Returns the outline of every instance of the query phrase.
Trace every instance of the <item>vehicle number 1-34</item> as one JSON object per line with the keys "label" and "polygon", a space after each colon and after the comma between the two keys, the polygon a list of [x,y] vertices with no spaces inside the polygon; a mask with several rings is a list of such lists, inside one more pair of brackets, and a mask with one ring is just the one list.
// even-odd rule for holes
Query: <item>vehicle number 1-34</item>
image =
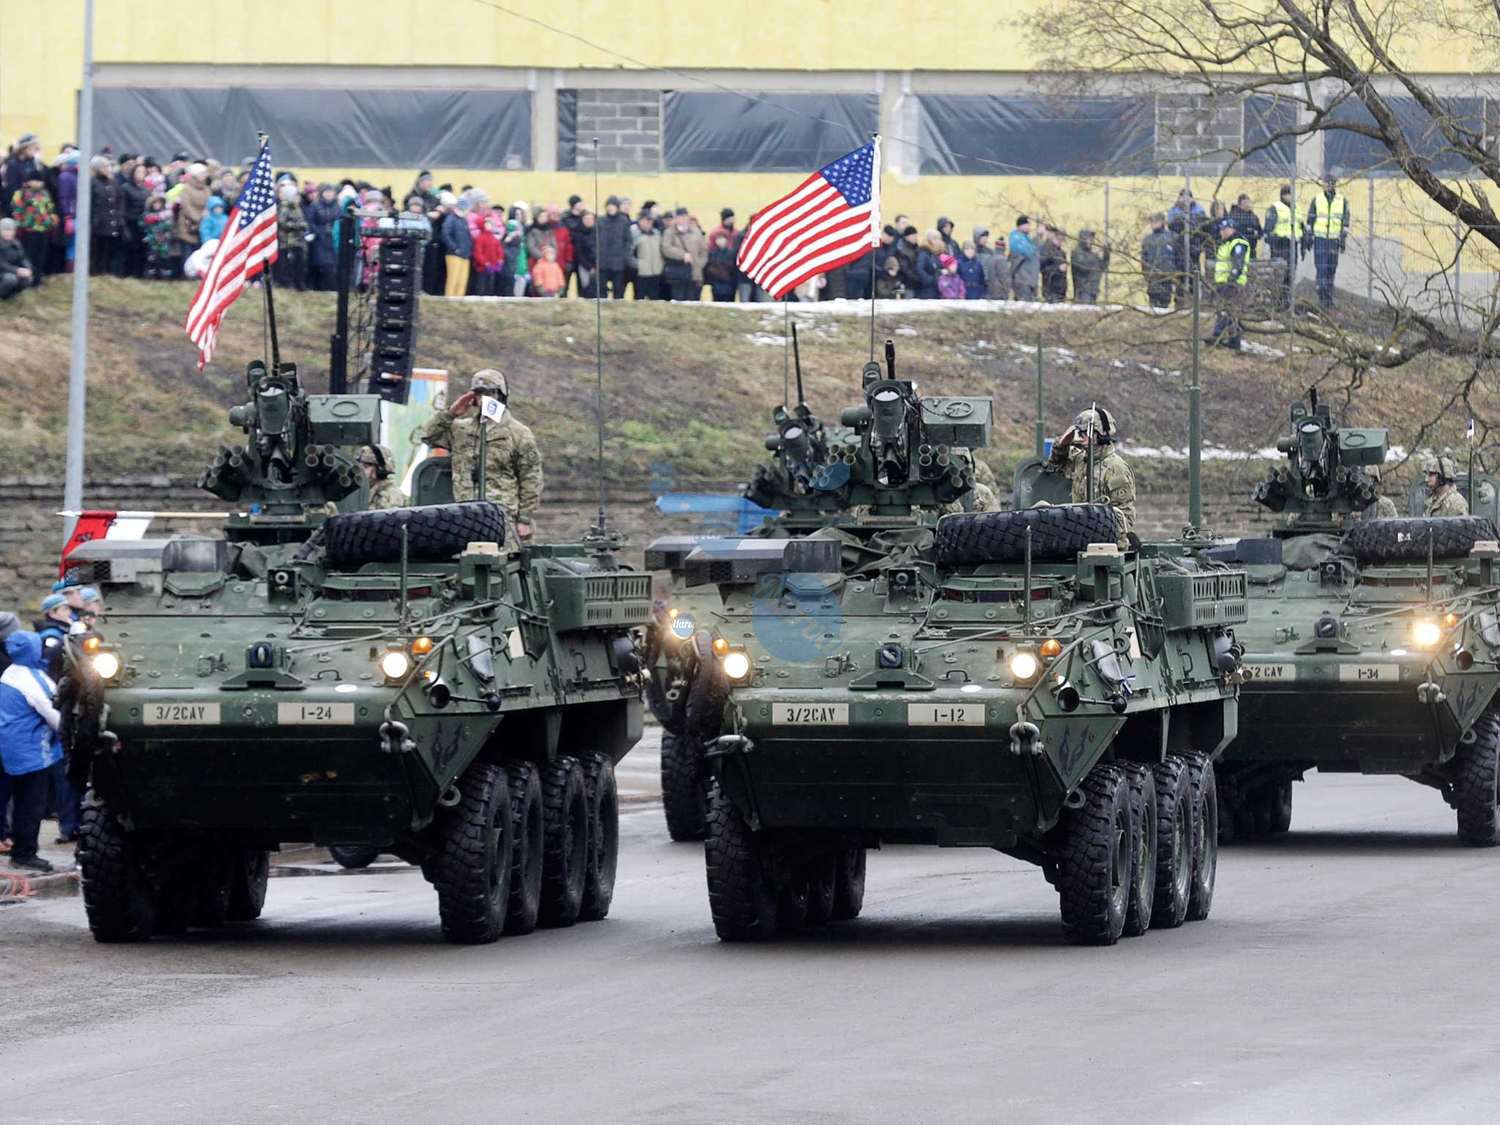
{"label": "vehicle number 1-34", "polygon": [[277,722],[283,725],[352,725],[354,721],[354,705],[350,703],[340,703],[282,702],[277,705]]}

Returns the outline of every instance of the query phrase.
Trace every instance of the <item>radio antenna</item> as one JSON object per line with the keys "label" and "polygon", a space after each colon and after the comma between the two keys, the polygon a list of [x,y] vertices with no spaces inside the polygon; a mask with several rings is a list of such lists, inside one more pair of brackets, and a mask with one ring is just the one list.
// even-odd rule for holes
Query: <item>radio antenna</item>
{"label": "radio antenna", "polygon": [[602,536],[606,527],[604,464],[604,419],[602,389],[602,318],[601,227],[599,209],[599,139],[595,136],[592,140],[593,151],[595,267],[593,273],[593,282],[595,289],[596,323],[596,411],[597,449],[596,472],[598,480],[598,531]]}
{"label": "radio antenna", "polygon": [[802,371],[800,364],[800,350],[796,325],[794,322],[791,326],[791,331],[793,350],[793,355],[798,393],[797,404],[801,405],[805,404]]}

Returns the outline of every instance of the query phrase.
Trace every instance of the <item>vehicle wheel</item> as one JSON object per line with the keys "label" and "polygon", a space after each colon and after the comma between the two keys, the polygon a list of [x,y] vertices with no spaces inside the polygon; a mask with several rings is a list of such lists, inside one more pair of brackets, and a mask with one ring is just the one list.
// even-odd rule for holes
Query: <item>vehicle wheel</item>
{"label": "vehicle wheel", "polygon": [[1500,713],[1488,710],[1475,725],[1476,742],[1464,747],[1458,762],[1453,785],[1453,795],[1457,816],[1458,838],[1462,844],[1475,847],[1493,847],[1500,843],[1500,818],[1496,815],[1500,796],[1497,792],[1497,775],[1500,771],[1497,759],[1500,755]]}
{"label": "vehicle wheel", "polygon": [[1269,795],[1267,799],[1268,821],[1268,831],[1274,835],[1287,834],[1291,825],[1293,801],[1293,779],[1289,778],[1270,787]]}
{"label": "vehicle wheel", "polygon": [[839,855],[831,850],[825,850],[808,864],[808,901],[806,925],[813,927],[825,926],[834,916],[838,879]]}
{"label": "vehicle wheel", "polygon": [[527,934],[533,932],[538,922],[542,890],[544,843],[543,787],[537,766],[528,762],[515,762],[506,766],[512,813],[512,866],[510,896],[504,929],[507,934]]}
{"label": "vehicle wheel", "polygon": [[619,837],[619,806],[617,786],[613,763],[606,755],[594,755],[584,773],[590,809],[590,836],[584,896],[579,919],[586,921],[601,920],[607,916],[611,905],[618,863]]}
{"label": "vehicle wheel", "polygon": [[1058,885],[1064,934],[1074,944],[1113,945],[1123,933],[1132,887],[1132,821],[1128,786],[1123,771],[1112,765],[1097,765],[1082,783],[1083,807],[1068,810],[1064,823],[1064,848],[1058,862]]}
{"label": "vehicle wheel", "polygon": [[1181,758],[1170,757],[1153,767],[1157,804],[1157,859],[1156,892],[1152,915],[1153,926],[1169,928],[1179,927],[1186,919],[1191,895],[1193,865],[1192,794],[1186,764]]}
{"label": "vehicle wheel", "polygon": [[154,895],[139,866],[132,843],[103,803],[90,790],[83,804],[77,855],[81,876],[85,909],[92,936],[99,943],[137,942],[149,940],[154,930]]}
{"label": "vehicle wheel", "polygon": [[1072,561],[1092,543],[1117,543],[1119,517],[1113,507],[1100,504],[1069,504],[1037,508],[983,512],[963,512],[943,516],[937,524],[934,542],[939,564],[1013,563],[1024,561],[1028,527],[1031,531],[1031,553],[1033,561]]}
{"label": "vehicle wheel", "polygon": [[509,902],[512,861],[512,813],[507,775],[503,767],[477,760],[458,779],[459,802],[441,811],[441,851],[430,864],[437,893],[443,937],[457,944],[482,944],[494,942],[502,935]]}
{"label": "vehicle wheel", "polygon": [[210,853],[199,865],[194,916],[192,922],[195,927],[210,928],[219,928],[228,920],[232,894],[233,862],[237,855],[236,851],[223,850]]}
{"label": "vehicle wheel", "polygon": [[842,849],[836,853],[836,870],[835,899],[831,917],[833,921],[853,920],[861,914],[865,890],[867,862],[867,848],[863,845],[855,845]]}
{"label": "vehicle wheel", "polygon": [[1142,764],[1132,763],[1124,766],[1127,778],[1133,827],[1132,838],[1132,878],[1124,932],[1128,936],[1140,936],[1148,931],[1155,898],[1157,847],[1156,800],[1154,777],[1150,768]]}
{"label": "vehicle wheel", "polygon": [[[1217,801],[1216,783],[1212,763],[1205,754],[1193,754],[1185,757],[1191,792],[1192,822],[1192,876],[1187,921],[1205,920],[1210,914],[1215,883],[1218,846]],[[1269,804],[1262,798],[1263,805]]]}
{"label": "vehicle wheel", "polygon": [[543,873],[540,924],[549,927],[569,927],[577,921],[583,904],[590,844],[590,809],[583,768],[576,758],[565,756],[554,759],[543,775],[544,824]]}
{"label": "vehicle wheel", "polygon": [[410,561],[447,561],[462,552],[472,542],[506,542],[506,516],[502,505],[491,501],[470,501],[456,503],[345,513],[329,517],[323,525],[325,553],[332,564],[400,561],[403,526],[408,530],[408,557]]}
{"label": "vehicle wheel", "polygon": [[269,855],[264,849],[241,849],[236,856],[232,867],[230,905],[228,920],[234,922],[254,921],[260,917],[266,896],[269,874]]}
{"label": "vehicle wheel", "polygon": [[1399,562],[1422,562],[1427,558],[1430,536],[1433,557],[1446,559],[1467,556],[1477,541],[1495,539],[1496,531],[1489,518],[1474,516],[1450,516],[1361,520],[1351,525],[1345,534],[1341,550],[1353,555],[1356,561],[1363,564],[1383,565]]}
{"label": "vehicle wheel", "polygon": [[707,784],[690,741],[664,730],[662,738],[661,761],[661,778],[664,808],[670,837],[675,841],[698,841],[704,839],[707,808]]}
{"label": "vehicle wheel", "polygon": [[332,859],[343,868],[349,870],[357,870],[366,868],[380,855],[380,849],[374,846],[354,845],[331,845],[328,850]]}
{"label": "vehicle wheel", "polygon": [[756,837],[741,811],[715,786],[711,794],[705,845],[705,859],[710,910],[718,937],[725,941],[764,941],[772,937],[778,918],[778,897]]}

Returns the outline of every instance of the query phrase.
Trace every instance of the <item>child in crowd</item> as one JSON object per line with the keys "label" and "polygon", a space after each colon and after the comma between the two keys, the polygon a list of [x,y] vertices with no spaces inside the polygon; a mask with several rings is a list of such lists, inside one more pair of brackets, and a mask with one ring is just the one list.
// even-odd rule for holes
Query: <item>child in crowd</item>
{"label": "child in crowd", "polygon": [[485,214],[473,236],[473,244],[471,262],[474,294],[482,296],[497,296],[497,286],[504,262],[504,247],[495,232],[495,213],[491,211]]}
{"label": "child in crowd", "polygon": [[542,260],[533,264],[531,271],[531,281],[539,296],[547,298],[557,298],[561,293],[566,280],[561,267],[558,263],[556,247],[549,244],[544,247]]}
{"label": "child in crowd", "polygon": [[[530,282],[530,269],[525,240],[525,230],[517,208],[512,207],[511,218],[506,221],[506,231],[503,242],[504,252],[504,261],[502,269],[502,285],[498,292],[504,296],[523,297]],[[510,278],[510,286],[507,290],[503,284],[505,278]]]}
{"label": "child in crowd", "polygon": [[962,255],[958,262],[958,274],[964,283],[964,295],[966,299],[984,299],[988,292],[988,285],[983,261],[977,255],[977,248],[974,241],[965,241],[962,247]]}
{"label": "child in crowd", "polygon": [[901,280],[899,259],[893,255],[886,259],[882,268],[877,273],[875,280],[875,296],[879,299],[898,299],[905,296],[905,290]]}
{"label": "child in crowd", "polygon": [[17,225],[17,237],[31,266],[33,287],[41,286],[48,255],[48,245],[59,220],[50,194],[38,168],[12,195],[12,213]]}
{"label": "child in crowd", "polygon": [[172,231],[173,215],[166,205],[166,197],[158,192],[149,197],[145,211],[140,219],[146,255],[145,279],[171,280],[173,274],[172,251]]}
{"label": "child in crowd", "polygon": [[209,196],[207,210],[199,225],[200,246],[214,240],[220,239],[227,224],[227,211],[225,201],[217,196]]}
{"label": "child in crowd", "polygon": [[704,272],[705,279],[710,283],[713,300],[717,302],[734,302],[736,287],[736,254],[730,246],[727,234],[719,233],[714,238],[714,245],[710,250]]}
{"label": "child in crowd", "polygon": [[944,299],[964,299],[966,290],[963,279],[958,276],[958,261],[952,254],[944,253],[939,256],[939,264],[938,289],[940,297]]}

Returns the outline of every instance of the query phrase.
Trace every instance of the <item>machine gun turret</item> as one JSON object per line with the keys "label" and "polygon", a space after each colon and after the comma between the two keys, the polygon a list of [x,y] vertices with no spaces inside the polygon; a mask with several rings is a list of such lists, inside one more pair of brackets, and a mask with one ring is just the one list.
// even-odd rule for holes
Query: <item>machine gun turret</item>
{"label": "machine gun turret", "polygon": [[[319,509],[356,491],[361,483],[358,466],[346,447],[374,444],[379,438],[379,397],[371,395],[309,395],[302,389],[295,364],[282,364],[270,370],[261,360],[247,365],[246,380],[250,401],[230,409],[229,420],[247,433],[247,443],[239,448],[222,447],[200,479],[200,486],[217,496],[243,506],[257,506],[254,522],[259,527],[309,527],[318,520],[309,518],[308,509]],[[238,512],[230,521],[231,534],[249,527],[249,516]]]}
{"label": "machine gun turret", "polygon": [[1338,530],[1340,517],[1365,510],[1378,499],[1378,488],[1365,470],[1383,464],[1388,446],[1387,430],[1338,428],[1327,403],[1319,403],[1316,389],[1310,389],[1308,403],[1296,402],[1290,410],[1292,433],[1277,440],[1276,450],[1288,456],[1288,464],[1271,470],[1266,480],[1257,485],[1252,497],[1272,511],[1284,514],[1275,531],[1277,537]]}

